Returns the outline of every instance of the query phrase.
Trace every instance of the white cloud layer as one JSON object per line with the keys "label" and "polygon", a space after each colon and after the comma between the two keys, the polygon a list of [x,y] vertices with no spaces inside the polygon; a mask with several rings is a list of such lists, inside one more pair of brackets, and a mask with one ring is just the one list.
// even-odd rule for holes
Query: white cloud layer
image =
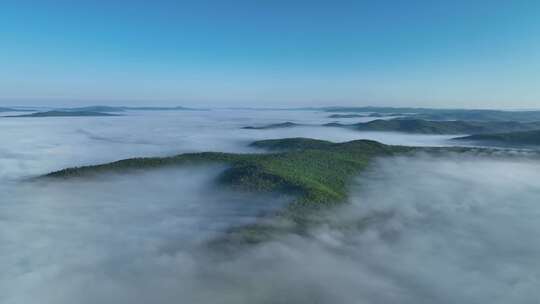
{"label": "white cloud layer", "polygon": [[[92,164],[139,156],[162,156],[187,152],[204,151],[254,152],[246,146],[253,140],[288,137],[309,137],[337,141],[344,141],[356,139],[372,139],[391,144],[434,145],[446,145],[450,143],[446,141],[450,136],[410,135],[380,132],[358,132],[339,128],[319,127],[301,127],[286,129],[260,130],[245,130],[240,127],[252,125],[264,125],[289,121],[304,124],[321,124],[335,121],[327,117],[329,113],[310,111],[276,111],[216,110],[214,111],[203,111],[129,112],[120,117],[63,117],[41,118],[0,118],[0,141],[0,178],[14,178],[31,174],[40,174],[66,167]],[[360,119],[350,119],[343,121],[354,122]]]}
{"label": "white cloud layer", "polygon": [[[272,114],[269,119],[266,113],[240,112],[233,115],[203,112],[110,118],[8,120],[0,122],[9,132],[2,132],[0,188],[0,302],[9,304],[30,303],[164,303],[480,303],[537,303],[540,293],[540,243],[540,203],[540,164],[536,160],[447,156],[434,159],[425,156],[381,159],[352,184],[350,203],[327,214],[326,224],[313,228],[306,237],[282,236],[271,242],[248,248],[229,256],[215,256],[198,245],[230,228],[254,221],[257,215],[280,208],[286,200],[268,196],[251,196],[222,189],[213,184],[222,167],[204,167],[161,170],[128,176],[118,175],[98,179],[40,183],[21,182],[16,179],[63,167],[133,156],[209,150],[248,151],[243,144],[257,138],[272,138],[298,135],[339,140],[362,137],[358,133],[343,130],[307,128],[263,131],[239,130],[239,126],[257,123],[280,122],[296,117],[298,122],[325,121],[319,114]],[[414,137],[401,137],[395,140],[414,142]],[[417,137],[434,144],[431,137]]]}

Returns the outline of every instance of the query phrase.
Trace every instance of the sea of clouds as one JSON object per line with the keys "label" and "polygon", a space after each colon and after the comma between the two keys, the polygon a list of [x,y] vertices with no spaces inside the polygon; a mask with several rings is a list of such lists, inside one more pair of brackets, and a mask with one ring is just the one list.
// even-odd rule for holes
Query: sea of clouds
{"label": "sea of clouds", "polygon": [[[288,137],[308,137],[329,140],[338,142],[357,139],[372,139],[391,144],[435,145],[442,146],[452,144],[447,140],[456,136],[418,135],[409,135],[385,132],[358,132],[341,128],[323,127],[315,126],[337,120],[328,118],[328,113],[316,111],[259,111],[237,110],[214,110],[212,111],[131,111],[117,117],[58,117],[36,118],[0,118],[0,178],[13,178],[35,174],[41,174],[67,167],[107,162],[125,158],[141,156],[162,156],[188,152],[211,151],[244,152],[261,152],[250,148],[248,144],[255,140]],[[261,126],[289,121],[312,126],[281,129],[255,130],[246,130],[241,128],[247,126]],[[372,120],[373,118],[340,119],[344,123]]]}
{"label": "sea of clouds", "polygon": [[[287,198],[239,193],[217,186],[214,178],[225,168],[220,166],[167,169],[129,175],[115,175],[83,180],[29,182],[23,178],[66,167],[136,156],[163,155],[206,150],[250,152],[246,144],[256,139],[304,136],[339,141],[363,138],[366,134],[342,129],[311,127],[275,130],[241,130],[241,126],[289,121],[316,124],[329,122],[324,113],[310,112],[212,111],[208,112],[134,113],[124,117],[17,119],[0,120],[2,126],[0,156],[0,303],[7,303],[403,303],[537,303],[540,293],[540,242],[540,162],[522,157],[424,156],[379,159],[351,185],[350,203],[325,214],[323,224],[312,228],[306,236],[288,235],[223,256],[217,256],[203,244],[231,228],[254,222],[258,217],[283,207]],[[395,144],[446,145],[446,137],[377,133],[373,139]]]}

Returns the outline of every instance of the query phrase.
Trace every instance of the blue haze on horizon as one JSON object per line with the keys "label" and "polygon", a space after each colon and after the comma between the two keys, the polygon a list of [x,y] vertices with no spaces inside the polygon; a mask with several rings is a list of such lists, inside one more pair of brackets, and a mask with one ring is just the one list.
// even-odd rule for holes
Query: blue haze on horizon
{"label": "blue haze on horizon", "polygon": [[0,105],[34,105],[72,106],[92,104],[128,105],[247,106],[257,107],[365,105],[494,108],[540,108],[540,1],[463,0],[449,1],[412,0],[408,1],[263,1],[232,0],[166,1],[134,1],[0,0]]}

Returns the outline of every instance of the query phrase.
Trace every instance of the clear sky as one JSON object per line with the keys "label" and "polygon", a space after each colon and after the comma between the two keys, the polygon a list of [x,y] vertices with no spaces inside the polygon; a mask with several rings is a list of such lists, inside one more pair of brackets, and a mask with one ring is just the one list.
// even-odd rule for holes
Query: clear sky
{"label": "clear sky", "polygon": [[540,107],[540,0],[393,0],[363,1],[199,0],[195,1],[141,0],[65,0],[0,0],[0,105],[158,104],[163,105],[248,106],[388,105],[393,106],[478,107]]}

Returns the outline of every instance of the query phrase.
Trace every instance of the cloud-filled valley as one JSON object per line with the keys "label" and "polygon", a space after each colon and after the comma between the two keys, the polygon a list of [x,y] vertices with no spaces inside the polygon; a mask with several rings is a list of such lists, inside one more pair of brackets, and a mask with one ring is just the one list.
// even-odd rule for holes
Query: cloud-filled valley
{"label": "cloud-filled valley", "polygon": [[[107,162],[130,157],[149,156],[162,156],[188,152],[209,151],[240,152],[255,152],[247,146],[250,142],[260,139],[294,137],[309,137],[339,142],[356,139],[371,139],[390,144],[415,145],[450,145],[449,139],[456,136],[403,134],[387,132],[358,132],[351,130],[337,128],[310,126],[288,129],[254,131],[241,129],[246,125],[279,123],[285,121],[293,121],[304,124],[320,125],[334,120],[327,118],[327,113],[312,111],[276,111],[218,110],[212,111],[164,112],[160,111],[144,112],[131,112],[127,115],[118,117],[80,117],[20,118],[0,118],[0,126],[3,130],[1,139],[4,144],[0,148],[0,177],[9,178],[39,174],[67,167]],[[351,122],[359,119],[344,119]],[[371,120],[376,118],[366,118],[363,120]]]}
{"label": "cloud-filled valley", "polygon": [[526,155],[493,157],[463,154],[398,156],[377,159],[351,183],[347,203],[321,213],[320,223],[302,234],[277,235],[272,240],[221,255],[204,246],[207,241],[218,237],[229,229],[257,221],[260,215],[273,213],[287,205],[288,197],[271,194],[238,192],[216,184],[216,177],[226,169],[225,165],[178,167],[128,174],[101,175],[84,180],[33,181],[26,178],[68,167],[107,162],[131,157],[172,155],[187,152],[212,151],[265,153],[247,145],[254,140],[291,137],[310,137],[338,142],[366,138],[389,144],[439,146],[450,145],[450,136],[368,132],[313,126],[274,130],[242,130],[241,126],[289,121],[306,124],[322,124],[331,121],[325,113],[310,111],[243,111],[222,110],[199,112],[136,112],[117,117],[1,119],[0,178],[0,242],[3,248],[0,254],[0,302],[11,304],[38,302],[43,303],[447,303],[537,303],[540,280],[540,243],[540,203],[540,162]]}

